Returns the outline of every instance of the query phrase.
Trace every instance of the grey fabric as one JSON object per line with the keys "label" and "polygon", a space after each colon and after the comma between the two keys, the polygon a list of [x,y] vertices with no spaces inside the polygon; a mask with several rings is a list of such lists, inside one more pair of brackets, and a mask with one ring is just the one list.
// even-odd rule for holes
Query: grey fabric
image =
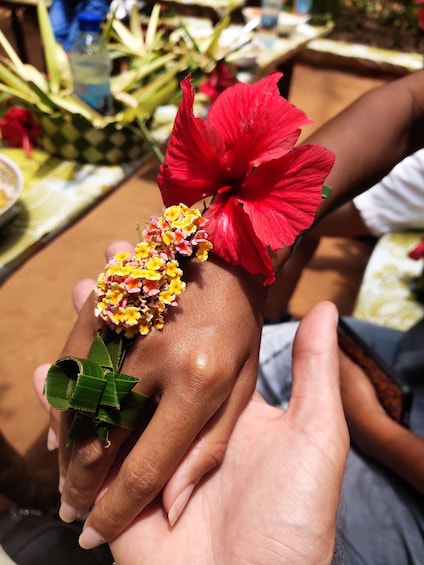
{"label": "grey fabric", "polygon": [[[342,491],[342,495],[338,518],[338,528],[344,538],[345,548],[343,563],[351,565],[424,565],[424,497],[384,468],[362,456],[359,452],[351,449],[349,455]],[[286,409],[289,400],[291,388],[291,351],[293,338],[298,324],[291,322],[285,324],[266,326],[263,333],[257,389],[270,404]],[[368,344],[377,350],[387,363],[393,364],[399,341],[404,334],[398,331],[357,320],[347,320]],[[419,393],[414,400],[411,410],[410,427],[414,432],[424,436],[424,426],[421,427],[424,417],[424,405]]]}

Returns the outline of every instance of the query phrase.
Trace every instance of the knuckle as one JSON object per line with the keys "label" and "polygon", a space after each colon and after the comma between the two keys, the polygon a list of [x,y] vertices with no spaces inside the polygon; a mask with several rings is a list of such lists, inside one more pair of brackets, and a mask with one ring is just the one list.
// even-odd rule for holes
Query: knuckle
{"label": "knuckle", "polygon": [[78,446],[77,451],[75,457],[76,461],[80,467],[83,472],[93,472],[98,470],[100,466],[102,466],[105,460],[105,450],[98,441],[94,441],[89,443]]}
{"label": "knuckle", "polygon": [[158,472],[158,468],[144,458],[142,466],[137,460],[126,460],[121,468],[120,477],[123,484],[123,489],[129,499],[136,500],[140,500],[144,499],[149,500],[155,496],[160,491],[163,486],[164,481]]}
{"label": "knuckle", "polygon": [[202,350],[191,351],[186,355],[184,365],[184,373],[185,383],[190,389],[192,395],[197,395],[203,397],[206,395],[214,396],[221,391],[227,389],[228,385],[225,378],[226,371],[218,364],[212,353]]}
{"label": "knuckle", "polygon": [[205,453],[204,452],[202,457],[203,471],[203,475],[219,466],[222,462],[224,458],[227,447],[227,443],[224,441],[217,441],[212,445],[210,445]]}
{"label": "knuckle", "polygon": [[87,508],[94,500],[95,494],[92,489],[87,486],[72,484],[74,483],[68,484],[67,482],[65,498],[71,502],[72,506],[79,508],[83,510]]}

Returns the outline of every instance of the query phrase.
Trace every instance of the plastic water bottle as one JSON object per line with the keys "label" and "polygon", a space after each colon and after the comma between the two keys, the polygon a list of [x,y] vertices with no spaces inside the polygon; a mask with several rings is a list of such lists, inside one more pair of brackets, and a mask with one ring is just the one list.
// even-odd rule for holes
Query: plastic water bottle
{"label": "plastic water bottle", "polygon": [[70,58],[73,76],[74,93],[88,105],[103,114],[110,114],[112,110],[112,102],[110,84],[110,77],[112,65],[106,46],[102,40],[101,33],[101,26],[102,16],[93,12],[81,12],[78,17],[80,32],[73,44],[70,54]]}
{"label": "plastic water bottle", "polygon": [[261,0],[261,18],[259,34],[259,38],[265,47],[272,47],[278,35],[278,27],[279,17],[283,4],[283,0]]}

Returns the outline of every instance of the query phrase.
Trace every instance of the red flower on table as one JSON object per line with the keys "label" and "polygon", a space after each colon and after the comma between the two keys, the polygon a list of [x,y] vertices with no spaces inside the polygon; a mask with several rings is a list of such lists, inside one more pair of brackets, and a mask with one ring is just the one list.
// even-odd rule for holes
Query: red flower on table
{"label": "red flower on table", "polygon": [[417,14],[418,28],[423,31],[424,31],[424,0],[414,0],[414,3],[417,7]]}
{"label": "red flower on table", "polygon": [[13,107],[6,111],[3,117],[0,121],[0,129],[2,138],[6,140],[11,147],[22,147],[27,155],[29,157],[31,150],[35,144],[37,139],[41,132],[41,129],[39,125],[33,118],[29,110],[20,107]]}
{"label": "red flower on table", "polygon": [[226,62],[221,62],[212,70],[208,77],[208,80],[199,85],[199,91],[206,95],[212,102],[227,88],[236,84],[239,81]]}
{"label": "red flower on table", "polygon": [[415,260],[419,260],[423,258],[424,258],[424,238],[408,253],[408,257]]}
{"label": "red flower on table", "polygon": [[255,274],[262,273],[265,277],[264,284],[270,284],[275,278],[269,251],[292,245],[298,235],[311,226],[322,197],[322,185],[334,162],[334,154],[318,145],[294,147],[300,135],[300,126],[311,123],[307,116],[280,95],[277,87],[282,73],[275,73],[252,85],[240,83],[225,90],[212,105],[207,119],[198,118],[193,115],[194,95],[189,77],[182,82],[183,97],[158,177],[158,183],[166,206],[182,201],[189,206],[210,196],[214,198],[205,216],[209,219],[208,230],[215,253],[227,262],[241,266],[249,272]]}

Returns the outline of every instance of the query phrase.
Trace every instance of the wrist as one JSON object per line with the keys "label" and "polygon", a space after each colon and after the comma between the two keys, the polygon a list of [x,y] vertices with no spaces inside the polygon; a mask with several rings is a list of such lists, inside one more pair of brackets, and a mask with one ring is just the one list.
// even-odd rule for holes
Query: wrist
{"label": "wrist", "polygon": [[281,249],[270,253],[270,255],[274,271],[276,275],[278,272],[291,255],[293,249],[293,245],[292,247],[284,247]]}
{"label": "wrist", "polygon": [[[254,313],[263,315],[270,287],[263,285],[263,276],[259,274],[252,274],[245,270],[243,267],[229,263],[219,257],[212,251],[209,255],[209,260],[201,264],[197,263],[193,265],[203,273],[207,273],[208,279],[212,278],[217,286],[217,293],[222,292],[230,288],[239,289],[234,292],[243,292],[249,299]],[[236,294],[233,299],[237,300]]]}

